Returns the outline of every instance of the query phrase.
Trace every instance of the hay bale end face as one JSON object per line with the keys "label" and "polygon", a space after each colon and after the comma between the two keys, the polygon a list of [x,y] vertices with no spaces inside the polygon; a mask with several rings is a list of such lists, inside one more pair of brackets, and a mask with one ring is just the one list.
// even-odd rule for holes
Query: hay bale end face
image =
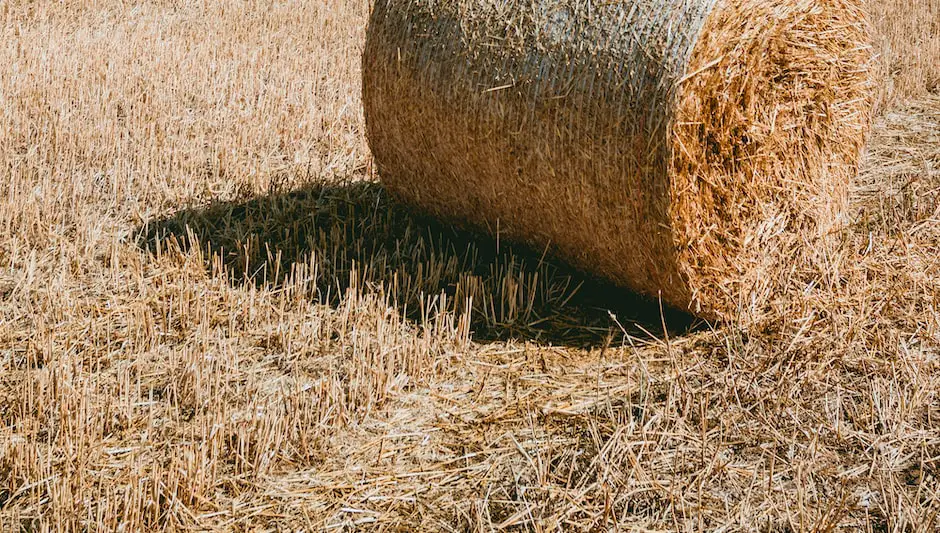
{"label": "hay bale end face", "polygon": [[855,173],[869,127],[874,89],[869,29],[857,0],[641,0],[614,2],[510,0],[378,0],[372,13],[363,60],[363,95],[369,140],[382,180],[396,197],[440,218],[490,231],[540,248],[545,246],[575,266],[707,318],[731,318],[764,307],[791,275],[790,266],[842,222],[849,180]]}

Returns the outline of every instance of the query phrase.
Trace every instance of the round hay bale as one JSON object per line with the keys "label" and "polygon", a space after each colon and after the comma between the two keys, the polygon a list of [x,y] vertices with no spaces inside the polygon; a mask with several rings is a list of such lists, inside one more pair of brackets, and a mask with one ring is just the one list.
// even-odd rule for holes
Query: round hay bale
{"label": "round hay bale", "polygon": [[363,59],[363,92],[368,138],[382,180],[396,197],[438,217],[550,250],[575,266],[707,318],[731,318],[764,307],[787,279],[795,257],[820,243],[841,223],[850,179],[855,174],[870,124],[874,89],[870,32],[858,0],[640,0],[609,2],[582,0],[377,0],[371,17]]}

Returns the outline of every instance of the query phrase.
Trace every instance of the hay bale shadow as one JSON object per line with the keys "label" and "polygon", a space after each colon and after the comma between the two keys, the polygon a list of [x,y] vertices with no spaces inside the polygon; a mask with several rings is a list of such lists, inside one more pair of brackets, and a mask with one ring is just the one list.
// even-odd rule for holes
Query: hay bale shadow
{"label": "hay bale shadow", "polygon": [[454,306],[466,305],[468,295],[473,295],[472,325],[476,341],[529,340],[577,348],[589,348],[625,342],[628,335],[642,339],[662,335],[664,322],[671,336],[679,336],[704,325],[690,316],[589,277],[539,252],[444,224],[412,212],[389,198],[381,185],[372,181],[313,183],[294,190],[275,192],[243,201],[217,202],[208,206],[184,209],[163,219],[151,221],[139,229],[138,245],[153,254],[173,243],[186,251],[197,245],[206,252],[207,262],[221,261],[233,283],[251,282],[263,286],[276,286],[285,282],[294,265],[303,264],[316,273],[316,300],[332,306],[337,306],[351,285],[384,289],[398,307],[416,315],[427,298],[444,294]]}

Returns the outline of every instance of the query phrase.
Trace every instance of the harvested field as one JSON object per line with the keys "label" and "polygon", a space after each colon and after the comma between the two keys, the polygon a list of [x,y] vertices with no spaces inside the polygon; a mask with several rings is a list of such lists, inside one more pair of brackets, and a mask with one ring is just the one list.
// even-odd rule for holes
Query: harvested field
{"label": "harvested field", "polygon": [[862,169],[850,192],[850,226],[839,234],[840,246],[805,269],[807,284],[757,330],[705,324],[572,273],[546,254],[466,233],[415,215],[392,200],[377,182],[366,145],[359,91],[359,63],[369,6],[360,0],[130,3],[106,0],[64,3],[41,0],[0,5],[0,531],[108,531],[439,531],[937,531],[940,508],[940,314],[940,95],[904,100],[878,118]]}
{"label": "harvested field", "polygon": [[887,107],[903,99],[922,96],[930,92],[940,92],[940,0],[868,0],[868,6],[876,33],[876,44],[881,56],[884,72],[888,80],[882,90],[882,99]]}

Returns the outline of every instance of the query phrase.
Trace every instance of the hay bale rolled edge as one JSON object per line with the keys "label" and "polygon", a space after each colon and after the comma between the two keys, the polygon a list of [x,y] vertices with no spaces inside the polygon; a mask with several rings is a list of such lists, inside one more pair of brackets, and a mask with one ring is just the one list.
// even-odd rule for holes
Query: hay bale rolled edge
{"label": "hay bale rolled edge", "polygon": [[497,227],[508,238],[550,248],[574,265],[666,302],[711,318],[727,317],[764,304],[779,284],[782,260],[798,242],[816,238],[837,223],[844,206],[845,191],[867,133],[872,101],[871,55],[864,16],[855,1],[640,1],[601,5],[586,2],[378,0],[372,13],[363,60],[363,94],[369,139],[382,179],[397,197],[438,217],[492,231]]}

